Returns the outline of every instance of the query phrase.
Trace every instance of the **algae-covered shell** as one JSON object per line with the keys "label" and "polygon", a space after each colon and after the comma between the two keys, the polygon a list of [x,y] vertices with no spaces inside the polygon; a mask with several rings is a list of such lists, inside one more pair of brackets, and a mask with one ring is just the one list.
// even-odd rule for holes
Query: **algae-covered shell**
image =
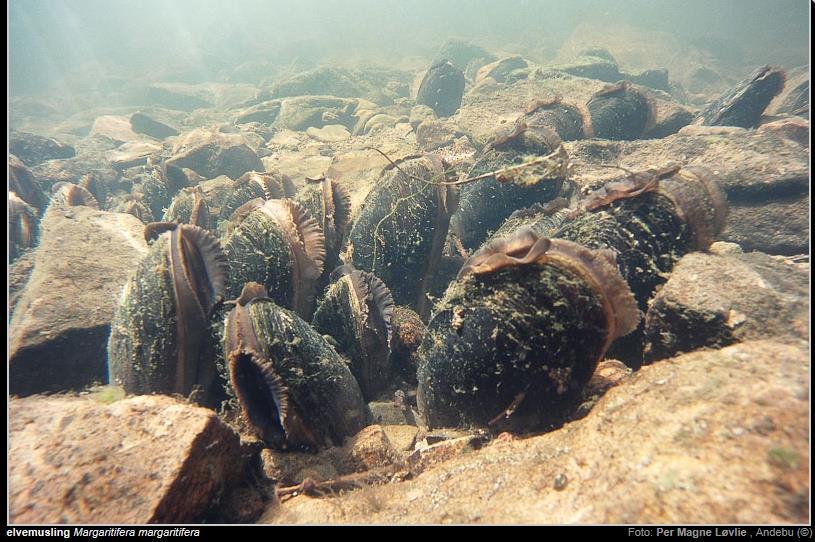
{"label": "algae-covered shell", "polygon": [[37,243],[38,237],[39,219],[37,211],[34,207],[28,204],[13,192],[8,192],[8,226],[9,248],[9,261],[12,262],[18,258],[25,250],[31,248]]}
{"label": "algae-covered shell", "polygon": [[226,319],[223,345],[225,357],[228,361],[231,384],[246,416],[261,438],[271,445],[318,449],[331,444],[339,445],[345,437],[356,433],[364,427],[370,416],[358,385],[344,361],[321,335],[294,313],[278,306],[267,297],[265,290],[259,284],[251,283],[246,285]]}
{"label": "algae-covered shell", "polygon": [[782,69],[764,66],[756,70],[743,80],[708,106],[697,119],[694,124],[722,126],[738,126],[746,128],[754,128],[758,123],[763,112],[775,96],[783,89],[786,77],[785,73]]}
{"label": "algae-covered shell", "polygon": [[156,221],[149,208],[144,204],[140,195],[131,194],[127,194],[121,197],[114,197],[111,202],[110,212],[116,212],[130,214],[134,216],[146,224]]}
{"label": "algae-covered shell", "polygon": [[252,171],[244,174],[235,182],[231,193],[221,208],[219,216],[219,224],[232,219],[236,210],[251,200],[258,198],[266,200],[291,198],[295,197],[296,189],[289,176],[273,172],[256,172]]}
{"label": "algae-covered shell", "polygon": [[531,430],[558,423],[586,384],[612,340],[633,330],[640,317],[633,296],[615,267],[611,251],[593,251],[571,242],[541,237],[530,229],[522,229],[514,235],[484,247],[472,256],[462,270],[458,281],[450,286],[429,324],[419,353],[418,398],[420,411],[429,427],[469,425]]}
{"label": "algae-covered shell", "polygon": [[319,225],[305,210],[292,200],[272,200],[267,201],[247,215],[225,242],[224,249],[230,266],[230,279],[226,297],[233,298],[238,296],[244,284],[254,281],[262,284],[278,305],[290,308],[305,318],[309,318],[313,310],[318,281],[324,269],[325,249],[325,237]]}
{"label": "algae-covered shell", "polygon": [[317,179],[307,179],[308,184],[297,193],[295,200],[315,219],[322,229],[325,236],[326,253],[325,262],[325,269],[334,269],[337,265],[343,242],[350,226],[351,216],[351,204],[349,192],[340,184],[333,180],[322,177]]}
{"label": "algae-covered shell", "polygon": [[534,101],[527,109],[522,118],[531,132],[546,127],[554,130],[563,141],[570,141],[582,139],[591,135],[587,133],[585,126],[591,124],[587,120],[588,112],[583,108],[563,102],[559,96],[555,96],[549,99]]}
{"label": "algae-covered shell", "polygon": [[182,189],[173,199],[170,205],[164,214],[162,220],[168,222],[172,222],[185,223],[195,225],[205,229],[213,229],[215,225],[215,221],[210,212],[210,207],[205,195],[200,186]]}
{"label": "algae-covered shell", "polygon": [[360,386],[366,401],[374,400],[388,388],[392,371],[390,361],[391,321],[394,305],[391,293],[382,281],[370,273],[354,270],[333,283],[315,312],[312,324],[317,331],[336,340],[339,349],[351,362],[350,369]]}
{"label": "algae-covered shell", "polygon": [[[475,250],[485,241],[490,232],[495,231],[513,211],[540,202],[546,202],[555,198],[561,193],[563,179],[559,177],[549,178],[545,175],[536,175],[531,183],[500,182],[494,175],[462,186],[459,207],[451,222],[451,230],[466,249]],[[552,129],[534,131],[520,118],[510,133],[496,133],[482,151],[469,175],[476,176],[521,164],[528,157],[545,156],[556,150],[562,141]]]}
{"label": "algae-covered shell", "polygon": [[389,286],[396,303],[410,306],[425,317],[429,312],[430,304],[425,294],[438,267],[448,230],[450,217],[456,208],[458,192],[454,188],[439,183],[447,180],[444,163],[436,157],[429,155],[421,158],[413,158],[386,169],[376,186],[368,195],[350,233],[349,242],[353,263],[356,268],[373,273]]}
{"label": "algae-covered shell", "polygon": [[591,129],[586,131],[598,138],[617,140],[632,140],[640,138],[654,123],[655,110],[653,105],[645,94],[637,89],[629,81],[622,81],[608,86],[594,94],[586,105],[590,117]]}
{"label": "algae-covered shell", "polygon": [[199,354],[208,336],[207,325],[212,309],[223,294],[227,276],[227,263],[216,238],[206,230],[190,225],[164,224],[145,231],[151,237],[163,230],[126,284],[113,318],[108,346],[109,372],[111,383],[122,385],[127,393],[176,393],[187,396],[196,388],[202,389],[204,401],[212,387],[217,374],[214,361],[199,359]]}
{"label": "algae-covered shell", "polygon": [[[138,178],[141,182],[143,201],[148,207],[154,217],[162,217],[166,208],[170,205],[175,194],[185,186],[183,183],[174,176],[172,181],[168,175],[168,167],[163,166],[148,166],[143,174],[139,175]],[[176,168],[169,168],[175,170]]]}
{"label": "algae-covered shell", "polygon": [[460,107],[465,85],[464,75],[461,71],[445,59],[429,68],[424,77],[419,88],[416,99],[417,104],[426,105],[432,108],[438,117],[447,117],[453,115]]}

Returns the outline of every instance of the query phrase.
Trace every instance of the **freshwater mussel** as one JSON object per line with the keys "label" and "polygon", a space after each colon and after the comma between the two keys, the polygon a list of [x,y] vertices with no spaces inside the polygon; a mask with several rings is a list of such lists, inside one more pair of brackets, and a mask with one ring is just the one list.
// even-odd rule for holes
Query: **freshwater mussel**
{"label": "freshwater mussel", "polygon": [[392,372],[390,358],[391,336],[391,321],[394,308],[393,298],[387,286],[373,274],[357,270],[353,270],[337,279],[329,288],[314,315],[313,324],[316,330],[335,339],[341,352],[349,358],[351,372],[358,381],[364,397],[369,401],[375,399],[388,388]]}
{"label": "freshwater mussel", "polygon": [[247,421],[261,439],[271,446],[280,447],[319,449],[332,444],[340,444],[344,438],[361,430],[371,417],[357,382],[349,370],[346,362],[322,336],[296,314],[280,307],[270,298],[262,285],[251,282],[244,286],[239,297],[230,303],[234,305],[225,322],[223,348],[232,387]]}
{"label": "freshwater mussel", "polygon": [[108,349],[109,374],[111,383],[122,385],[127,393],[173,393],[188,396],[197,388],[201,393],[200,400],[206,403],[216,385],[217,372],[214,360],[200,356],[209,338],[208,325],[212,310],[222,297],[227,280],[228,265],[217,239],[210,233],[196,226],[171,223],[155,223],[147,226],[145,234],[149,239],[155,239],[148,252],[126,284],[112,321]]}
{"label": "freshwater mussel", "polygon": [[318,223],[297,203],[288,199],[271,199],[264,202],[256,201],[255,208],[251,209],[224,242],[224,251],[229,262],[230,278],[226,297],[237,298],[244,284],[251,282],[259,282],[279,305],[292,309],[304,318],[309,318],[313,312],[318,281],[323,272],[325,257],[325,237]]}

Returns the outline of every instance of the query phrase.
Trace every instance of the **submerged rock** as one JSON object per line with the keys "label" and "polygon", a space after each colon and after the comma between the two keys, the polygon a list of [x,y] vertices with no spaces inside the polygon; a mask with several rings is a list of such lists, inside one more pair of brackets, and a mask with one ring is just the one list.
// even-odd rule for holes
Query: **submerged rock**
{"label": "submerged rock", "polygon": [[523,439],[499,438],[479,449],[470,448],[428,468],[412,480],[349,492],[332,499],[297,497],[267,511],[262,523],[435,524],[446,523],[579,524],[614,523],[804,523],[808,521],[810,447],[808,437],[809,355],[805,346],[771,341],[752,341],[715,351],[694,352],[649,366],[607,391],[586,417],[548,434]]}
{"label": "submerged rock", "polygon": [[224,494],[242,479],[243,463],[238,435],[220,421],[213,411],[195,407],[165,396],[135,397],[107,404],[87,397],[37,397],[11,398],[9,404],[9,511],[11,522],[33,524],[49,523],[94,524],[188,523],[199,521],[216,498]]}
{"label": "submerged rock", "polygon": [[788,337],[799,340],[807,340],[808,304],[807,295],[808,269],[800,269],[761,253],[755,253],[723,256],[694,253],[684,256],[675,267],[668,282],[660,289],[651,303],[645,319],[646,347],[646,359],[652,361],[704,347],[713,348],[754,339]]}
{"label": "submerged rock", "polygon": [[209,129],[205,128],[190,132],[179,138],[174,145],[172,157],[167,160],[167,166],[178,168],[189,168],[205,178],[211,179],[224,174],[235,180],[248,171],[264,171],[263,165],[256,153],[246,143],[244,139],[240,134],[232,133],[224,133],[216,129]]}
{"label": "submerged rock", "polygon": [[9,142],[9,152],[14,155],[18,156],[27,166],[31,167],[47,160],[70,158],[75,156],[76,152],[73,147],[62,143],[53,138],[44,137],[24,132],[11,131]]}
{"label": "submerged rock", "polygon": [[9,390],[11,394],[21,395],[79,389],[93,382],[106,381],[106,346],[111,321],[121,288],[131,270],[148,251],[143,236],[143,224],[132,215],[99,211],[84,206],[70,207],[52,207],[46,212],[41,225],[41,241],[36,253],[34,269],[19,300],[9,327]]}
{"label": "submerged rock", "polygon": [[765,66],[755,71],[730,90],[721,96],[706,108],[695,122],[698,124],[724,126],[739,126],[751,129],[757,125],[763,112],[771,101],[784,88],[785,74],[782,69]]}
{"label": "submerged rock", "polygon": [[160,140],[172,136],[180,134],[178,130],[164,123],[154,119],[146,114],[141,112],[137,112],[130,116],[130,123],[131,127],[134,132],[147,135]]}

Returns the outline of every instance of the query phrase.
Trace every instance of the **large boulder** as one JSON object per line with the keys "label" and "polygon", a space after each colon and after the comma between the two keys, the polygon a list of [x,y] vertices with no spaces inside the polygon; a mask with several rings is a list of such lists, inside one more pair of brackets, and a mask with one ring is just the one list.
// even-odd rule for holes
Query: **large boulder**
{"label": "large boulder", "polygon": [[749,131],[741,128],[688,126],[678,133],[661,139],[622,142],[597,140],[581,140],[564,144],[575,166],[572,179],[584,188],[592,188],[622,174],[602,166],[613,165],[636,171],[673,164],[706,166],[715,172],[727,196],[729,211],[726,227],[720,240],[738,243],[746,251],[759,251],[771,254],[792,255],[806,253],[809,248],[809,150],[798,143],[768,130]]}
{"label": "large boulder", "polygon": [[220,421],[214,412],[164,396],[140,396],[108,403],[86,397],[56,396],[34,396],[9,400],[9,520],[14,523],[39,524],[45,523],[106,524],[185,523],[201,520],[213,501],[241,479],[243,464],[238,435]]}
{"label": "large boulder", "polygon": [[809,356],[806,346],[770,341],[750,341],[715,351],[699,351],[648,366],[608,391],[586,417],[545,435],[520,439],[505,434],[479,449],[470,449],[438,464],[432,465],[409,481],[367,487],[324,500],[299,495],[268,511],[261,521],[270,523],[429,524],[450,523],[517,524],[680,523],[804,523],[808,522],[809,484]]}
{"label": "large boulder", "polygon": [[9,152],[17,156],[29,167],[34,166],[47,160],[70,158],[75,156],[76,152],[74,148],[54,139],[24,132],[12,131],[9,138]]}
{"label": "large boulder", "polygon": [[171,158],[167,160],[167,165],[179,168],[188,168],[205,178],[211,179],[223,174],[235,180],[248,171],[263,171],[263,165],[256,153],[247,143],[240,133],[224,133],[215,128],[200,128],[178,137],[173,147]]}
{"label": "large boulder", "polygon": [[805,341],[808,337],[809,305],[808,291],[809,275],[808,264],[799,265],[756,252],[757,253],[723,255],[692,253],[683,257],[674,268],[669,279],[658,292],[651,303],[645,318],[646,348],[646,359],[655,360],[703,347],[720,347],[728,344],[754,339],[787,337],[793,340]]}
{"label": "large boulder", "polygon": [[41,241],[34,257],[34,268],[17,302],[9,329],[9,390],[11,394],[24,396],[36,393],[80,389],[91,383],[106,381],[107,340],[110,330],[110,324],[121,290],[130,272],[148,251],[143,235],[144,225],[133,215],[105,212],[82,206],[65,207],[52,205],[45,214],[41,224]]}

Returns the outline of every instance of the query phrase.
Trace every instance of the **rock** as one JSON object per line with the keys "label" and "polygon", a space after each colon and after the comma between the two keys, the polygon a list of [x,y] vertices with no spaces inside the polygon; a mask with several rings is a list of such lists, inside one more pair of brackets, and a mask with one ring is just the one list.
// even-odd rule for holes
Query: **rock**
{"label": "rock", "polygon": [[436,116],[432,109],[426,105],[416,105],[411,109],[409,117],[409,123],[413,129],[415,131],[422,122],[427,119],[434,119]]}
{"label": "rock", "polygon": [[616,62],[605,50],[595,50],[579,56],[571,63],[552,66],[556,69],[575,76],[597,80],[611,83],[619,81],[623,78]]}
{"label": "rock", "polygon": [[258,122],[271,125],[276,119],[281,109],[281,100],[269,100],[261,103],[239,112],[235,117],[235,124],[241,124],[251,122]]}
{"label": "rock", "polygon": [[808,336],[808,269],[802,270],[791,264],[780,262],[765,254],[756,252],[747,254],[719,255],[692,253],[682,258],[674,268],[669,279],[652,300],[645,319],[646,347],[646,361],[653,361],[704,347],[714,348],[738,342],[756,339],[788,337],[792,340],[806,340]]}
{"label": "rock", "polygon": [[281,452],[266,448],[261,451],[260,456],[263,474],[270,480],[275,482],[279,486],[292,486],[300,483],[306,478],[310,478],[316,481],[324,481],[338,477],[338,472],[334,464],[335,459],[328,450],[317,454],[291,451]]}
{"label": "rock", "polygon": [[322,128],[309,127],[306,131],[308,135],[319,141],[329,143],[343,141],[349,138],[351,135],[344,125],[327,125]]}
{"label": "rock", "polygon": [[407,406],[402,406],[398,405],[393,401],[373,401],[368,404],[372,416],[371,419],[373,423],[381,425],[415,425],[416,422]]}
{"label": "rock", "polygon": [[9,153],[17,156],[29,167],[34,166],[47,160],[69,158],[75,156],[76,152],[74,148],[69,145],[64,144],[54,139],[23,132],[11,131],[9,139]]}
{"label": "rock", "polygon": [[[485,445],[470,445],[425,467],[422,473],[404,482],[364,488],[324,500],[298,496],[266,512],[261,523],[431,524],[448,523],[518,524],[713,523],[806,523],[808,519],[809,487],[809,356],[806,347],[770,341],[750,341],[715,351],[700,351],[642,368],[636,375],[609,390],[586,417],[543,435],[523,439],[499,438]],[[441,443],[451,448],[456,441]]]}
{"label": "rock", "polygon": [[668,70],[663,68],[646,70],[636,75],[626,77],[634,83],[649,87],[653,89],[670,92],[671,88],[669,84],[668,74]]}
{"label": "rock", "polygon": [[179,130],[152,118],[146,114],[141,112],[136,112],[130,116],[130,124],[133,131],[140,134],[145,134],[156,139],[161,140],[172,136],[179,135]]}
{"label": "rock", "polygon": [[94,122],[89,137],[101,135],[106,137],[113,141],[117,145],[128,142],[142,141],[145,137],[136,133],[131,127],[129,119],[123,116],[106,115],[98,117]]}
{"label": "rock", "polygon": [[481,60],[486,64],[496,60],[495,56],[479,46],[463,40],[454,38],[448,40],[440,47],[431,64],[434,65],[445,61],[449,61],[459,70],[464,71],[470,63],[476,60]]}
{"label": "rock", "polygon": [[213,106],[211,98],[201,96],[200,92],[195,92],[191,85],[187,85],[180,83],[156,83],[147,88],[147,98],[149,103],[177,110],[186,111],[192,111],[199,108],[207,108]]}
{"label": "rock", "polygon": [[362,133],[365,134],[369,134],[380,129],[392,127],[396,124],[398,119],[390,115],[382,113],[378,113],[370,117],[365,123]]}
{"label": "rock", "polygon": [[774,97],[780,93],[784,85],[785,73],[782,69],[765,66],[756,70],[705,108],[694,122],[695,124],[725,126],[738,126],[749,128],[757,126],[762,114]]}
{"label": "rock", "polygon": [[391,443],[394,449],[399,452],[413,451],[413,449],[419,429],[415,426],[411,425],[390,425],[380,424],[388,439]]}
{"label": "rock", "polygon": [[613,164],[634,170],[665,166],[672,163],[705,165],[715,171],[722,187],[726,193],[730,210],[726,228],[718,239],[738,243],[746,252],[755,250],[772,254],[792,255],[806,253],[809,249],[808,193],[809,189],[808,150],[797,143],[767,131],[750,131],[717,127],[714,133],[707,132],[697,135],[685,135],[687,127],[680,133],[660,139],[625,142],[610,142],[595,140],[568,142],[564,144],[575,166],[572,178],[578,185],[595,187],[618,174],[603,168],[594,169],[597,164]]}
{"label": "rock", "polygon": [[214,412],[187,404],[165,396],[134,397],[107,404],[81,397],[62,396],[21,398],[9,400],[9,517],[13,523],[68,523],[105,524],[189,523],[200,519],[214,500],[242,475],[238,435],[218,420]]}
{"label": "rock", "polygon": [[446,62],[433,65],[426,73],[418,90],[415,103],[430,106],[438,117],[447,117],[453,115],[461,104],[464,88],[464,77],[462,72],[450,63]]}
{"label": "rock", "polygon": [[797,117],[789,117],[762,124],[757,129],[758,131],[773,132],[779,136],[793,141],[805,147],[809,145],[810,124],[808,120]]}
{"label": "rock", "polygon": [[352,70],[344,68],[322,66],[290,77],[274,84],[260,95],[265,99],[304,96],[312,96],[327,95],[345,98],[363,98],[382,105],[393,103],[393,99],[406,96],[406,85],[409,80],[409,74],[397,70],[377,68],[367,68],[363,70]]}
{"label": "rock", "polygon": [[771,101],[766,110],[766,114],[773,115],[787,114],[794,115],[798,115],[808,119],[809,117],[809,101],[810,65],[805,65],[794,68],[788,72],[783,90]]}
{"label": "rock", "polygon": [[342,124],[352,130],[355,120],[352,113],[357,106],[357,100],[327,96],[301,96],[299,97],[287,98],[282,101],[280,111],[274,123],[274,128],[303,131],[312,126],[319,128],[329,124]]}
{"label": "rock", "polygon": [[452,145],[459,134],[458,134],[454,123],[432,118],[428,118],[421,123],[415,130],[417,143],[422,150],[426,152]]}
{"label": "rock", "polygon": [[394,449],[382,427],[378,425],[370,425],[349,439],[345,444],[342,454],[342,473],[361,472],[393,464],[399,457],[399,453]]}
{"label": "rock", "polygon": [[500,83],[508,82],[510,79],[510,74],[515,70],[523,69],[528,67],[528,63],[520,56],[508,57],[495,61],[480,68],[476,76],[476,83],[489,77]]}
{"label": "rock", "polygon": [[85,175],[90,174],[96,175],[98,181],[111,186],[115,184],[119,176],[105,157],[105,153],[115,149],[117,145],[107,137],[85,138],[81,144],[75,146],[77,153],[73,158],[49,160],[32,168],[32,172],[42,187],[48,191],[56,182],[68,182],[79,185]]}
{"label": "rock", "polygon": [[65,207],[50,206],[41,223],[41,240],[35,256],[34,268],[17,304],[9,329],[9,390],[11,394],[24,395],[81,388],[93,382],[104,382],[107,377],[107,339],[110,329],[110,322],[122,288],[130,272],[148,249],[143,236],[143,224],[132,215],[98,211],[85,206]]}
{"label": "rock", "polygon": [[160,155],[163,149],[162,145],[156,142],[138,141],[126,143],[114,150],[108,151],[104,153],[105,158],[109,161],[111,166],[117,170],[123,170],[135,166],[146,165],[149,157]]}
{"label": "rock", "polygon": [[10,264],[8,268],[8,303],[9,317],[13,317],[14,311],[21,295],[22,294],[34,268],[36,251],[28,251]]}
{"label": "rock", "polygon": [[212,128],[201,128],[179,137],[174,145],[171,158],[167,160],[167,165],[179,168],[189,168],[205,178],[211,179],[221,175],[225,175],[233,179],[237,179],[243,174],[249,171],[264,171],[263,164],[258,156],[246,143],[240,133],[224,133]]}
{"label": "rock", "polygon": [[675,133],[692,122],[696,115],[695,112],[679,103],[667,93],[640,86],[640,90],[647,96],[652,106],[654,122],[652,126],[643,134],[643,138],[647,139],[654,138],[662,138]]}

